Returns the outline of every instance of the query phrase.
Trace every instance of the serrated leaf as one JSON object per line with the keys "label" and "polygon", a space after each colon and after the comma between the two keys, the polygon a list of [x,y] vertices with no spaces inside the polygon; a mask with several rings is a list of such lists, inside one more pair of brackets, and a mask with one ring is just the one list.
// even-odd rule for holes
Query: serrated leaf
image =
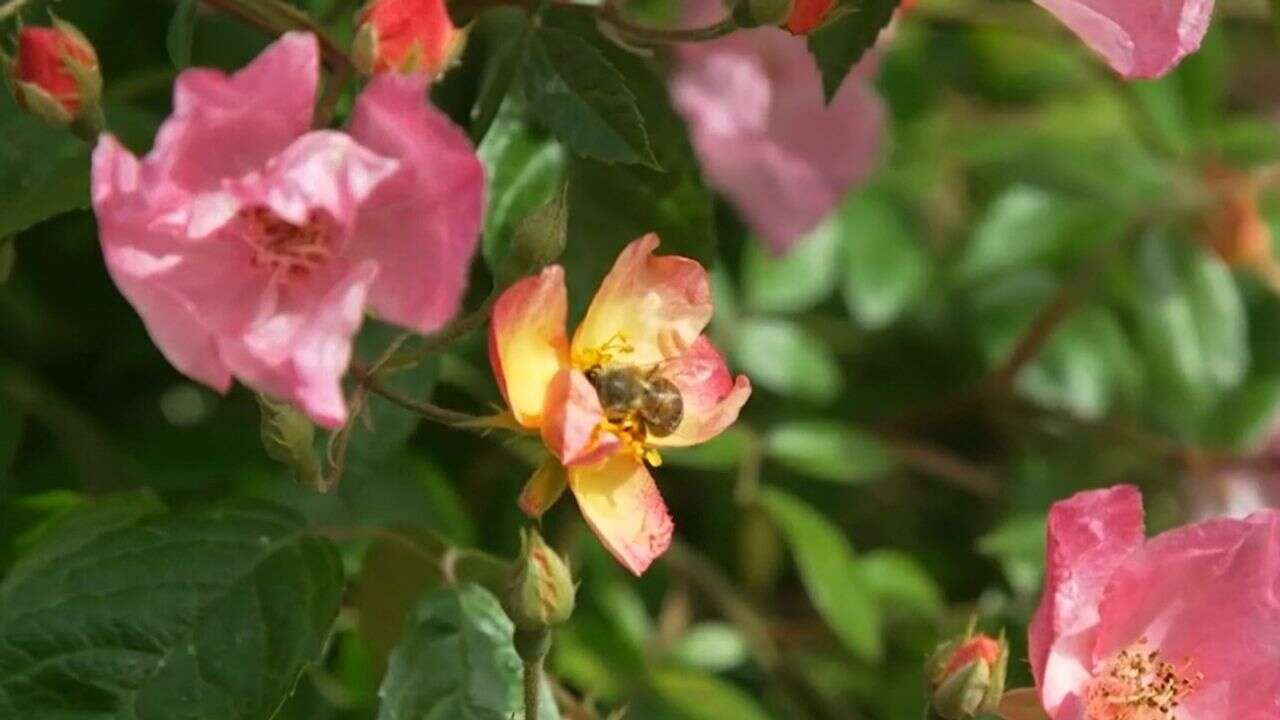
{"label": "serrated leaf", "polygon": [[625,76],[648,129],[653,152],[663,171],[657,171],[644,166],[611,164],[578,156],[570,159],[568,243],[561,263],[566,267],[572,314],[580,314],[622,249],[629,242],[649,232],[657,233],[663,241],[659,253],[686,256],[709,266],[716,255],[711,194],[702,182],[700,169],[687,136],[685,124],[672,109],[666,87],[646,62],[624,51],[598,33],[591,8],[555,6],[547,10],[546,23],[589,40]]}
{"label": "serrated leaf", "polygon": [[881,656],[880,617],[875,602],[861,579],[853,549],[839,528],[823,515],[792,495],[770,487],[762,493],[761,504],[775,524],[779,527],[794,557],[802,581],[814,606],[846,648],[862,660],[873,661]]}
{"label": "serrated leaf", "polygon": [[11,717],[57,717],[66,720],[130,717],[140,720],[257,720],[271,716],[294,686],[303,668],[317,658],[338,611],[343,578],[338,555],[327,541],[307,536],[297,516],[271,505],[240,503],[187,514],[164,514],[151,502],[128,498],[70,514],[46,535],[48,539],[18,564],[0,590],[0,715]]}
{"label": "serrated leaf", "polygon": [[829,103],[849,73],[875,43],[881,32],[890,22],[900,0],[844,0],[832,12],[828,20],[808,37],[808,48],[815,58],[822,76],[825,97]]}
{"label": "serrated leaf", "polygon": [[178,0],[167,31],[166,46],[169,56],[175,68],[179,70],[187,68],[191,62],[191,51],[199,4],[198,0]]}
{"label": "serrated leaf", "polygon": [[712,675],[690,672],[686,670],[666,669],[655,672],[652,682],[654,691],[676,715],[679,720],[770,720],[770,717],[750,695],[735,686]]}
{"label": "serrated leaf", "polygon": [[638,163],[658,170],[659,164],[652,151],[644,120],[625,78],[600,51],[576,35],[552,27],[543,27],[535,34],[530,43],[525,69],[525,94],[536,117],[548,126],[570,150],[580,155],[606,162]]}
{"label": "serrated leaf", "polygon": [[766,453],[769,458],[790,469],[818,479],[851,484],[867,482],[882,477],[895,466],[890,454],[877,439],[845,424],[833,421],[814,420],[783,423],[772,428],[766,437]]}
{"label": "serrated leaf", "polygon": [[864,192],[856,195],[844,204],[838,216],[843,238],[843,295],[850,315],[860,326],[870,329],[881,328],[893,322],[923,294],[929,279],[929,266],[927,258],[901,213],[887,198],[871,192]]}
{"label": "serrated leaf", "polygon": [[[508,720],[523,716],[522,685],[522,664],[512,644],[513,627],[494,595],[477,585],[465,584],[433,590],[423,598],[410,616],[401,643],[392,653],[389,668],[378,694],[382,701],[378,715],[379,720],[442,720],[460,718],[471,720]],[[544,686],[539,720],[558,720],[559,716],[549,688]]]}
{"label": "serrated leaf", "polygon": [[742,321],[735,334],[733,347],[735,361],[754,383],[775,393],[816,403],[832,402],[841,392],[843,381],[839,366],[830,348],[819,338],[814,336],[797,324],[782,320],[753,319]]}
{"label": "serrated leaf", "polygon": [[[480,42],[487,50],[488,59],[471,112],[471,121],[468,131],[473,143],[482,145],[492,128],[492,124],[499,115],[511,88],[523,67],[533,27],[525,13],[514,9],[493,8],[472,26],[470,42]],[[462,18],[454,17],[454,22],[460,22]]]}

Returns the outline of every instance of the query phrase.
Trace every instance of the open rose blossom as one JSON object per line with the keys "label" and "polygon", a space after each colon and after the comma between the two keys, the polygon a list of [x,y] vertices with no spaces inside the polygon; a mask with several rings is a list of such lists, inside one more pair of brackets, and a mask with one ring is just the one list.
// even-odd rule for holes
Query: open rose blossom
{"label": "open rose blossom", "polygon": [[1116,72],[1127,78],[1155,78],[1164,75],[1184,57],[1198,49],[1207,30],[1215,0],[1033,0],[1053,14],[1086,44],[1105,59]]}
{"label": "open rose blossom", "polygon": [[111,136],[103,136],[93,155],[92,197],[106,263],[115,282],[140,315],[160,350],[182,373],[223,392],[234,376],[261,392],[295,404],[319,424],[331,428],[344,423],[347,413],[340,383],[352,353],[352,339],[368,307],[383,319],[425,333],[437,329],[457,312],[480,229],[484,171],[462,132],[425,102],[425,78],[389,75],[376,77],[357,100],[347,132],[310,129],[320,66],[317,42],[311,34],[289,33],[265,50],[252,64],[232,76],[206,69],[184,71],[175,84],[174,112],[159,130],[154,149],[140,161]]}
{"label": "open rose blossom", "polygon": [[1280,716],[1280,513],[1265,509],[1242,520],[1220,519],[1182,527],[1145,541],[1142,501],[1136,487],[1123,486],[1084,493],[1054,505],[1049,516],[1045,592],[1029,632],[1029,654],[1042,705],[1053,720],[1273,720]]}
{"label": "open rose blossom", "polygon": [[[493,370],[514,418],[522,427],[539,432],[564,474],[586,520],[613,555],[637,576],[669,547],[673,524],[646,464],[660,465],[660,447],[694,445],[713,438],[735,421],[751,390],[747,377],[732,378],[723,359],[702,332],[713,313],[707,272],[692,259],[653,255],[659,239],[650,234],[629,244],[601,285],[571,341],[566,336],[567,298],[563,269],[556,264],[507,288],[493,308],[489,349]],[[527,490],[520,503],[527,514],[539,516],[558,493]],[[541,472],[531,482],[531,489],[539,483]]]}
{"label": "open rose blossom", "polygon": [[[724,39],[678,47],[676,66],[669,84],[674,105],[688,125],[692,143],[708,183],[730,200],[750,227],[777,253],[785,252],[837,207],[848,192],[868,176],[878,161],[886,113],[882,101],[870,84],[877,68],[874,59],[865,59],[852,70],[829,105],[824,101],[820,73],[804,39],[772,26],[736,32]],[[699,7],[694,14],[700,19],[717,16]]]}

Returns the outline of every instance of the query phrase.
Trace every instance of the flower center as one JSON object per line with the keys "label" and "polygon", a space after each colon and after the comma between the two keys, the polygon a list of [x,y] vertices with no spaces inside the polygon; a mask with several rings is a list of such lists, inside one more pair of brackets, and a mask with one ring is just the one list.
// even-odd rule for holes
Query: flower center
{"label": "flower center", "polygon": [[254,253],[251,260],[252,266],[269,268],[274,274],[291,278],[304,276],[327,260],[331,254],[331,226],[319,212],[312,212],[304,225],[295,225],[283,219],[267,208],[258,206],[241,210],[238,216],[241,226],[242,237]]}
{"label": "flower center", "polygon": [[1162,659],[1157,650],[1147,650],[1145,637],[1119,653],[1108,661],[1087,692],[1086,720],[1175,720],[1175,713],[1184,698],[1196,691],[1203,677],[1200,673],[1187,673],[1191,660],[1186,660],[1180,668]]}
{"label": "flower center", "polygon": [[617,358],[635,352],[625,334],[620,331],[599,347],[585,350],[575,354],[573,364],[585,374],[597,392],[605,417],[595,430],[597,437],[601,433],[610,433],[619,439],[624,452],[630,453],[638,462],[646,462],[655,468],[663,463],[658,451],[646,442],[650,434],[661,435],[669,434],[670,430],[662,426],[651,426],[655,419],[649,410],[653,407],[654,385],[644,368],[616,364]]}

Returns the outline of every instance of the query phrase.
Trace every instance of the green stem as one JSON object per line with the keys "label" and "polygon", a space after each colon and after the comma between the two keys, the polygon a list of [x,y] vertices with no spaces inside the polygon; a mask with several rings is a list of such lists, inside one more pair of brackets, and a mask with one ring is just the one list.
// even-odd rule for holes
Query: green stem
{"label": "green stem", "polygon": [[333,70],[351,73],[355,68],[349,56],[328,33],[325,28],[301,10],[279,0],[202,0],[207,4],[274,35],[279,35],[292,30],[303,30],[313,33],[318,39],[324,60]]}
{"label": "green stem", "polygon": [[386,386],[378,376],[362,363],[354,362],[351,367],[351,371],[368,389],[393,403],[418,414],[426,419],[455,428],[470,430],[484,434],[488,428],[481,426],[481,417],[437,406],[431,403],[407,397]]}
{"label": "green stem", "polygon": [[10,0],[0,6],[0,23],[14,16],[25,6],[31,1],[29,0]]}
{"label": "green stem", "polygon": [[535,720],[539,718],[541,696],[540,692],[543,670],[543,658],[524,661],[523,685],[525,720]]}

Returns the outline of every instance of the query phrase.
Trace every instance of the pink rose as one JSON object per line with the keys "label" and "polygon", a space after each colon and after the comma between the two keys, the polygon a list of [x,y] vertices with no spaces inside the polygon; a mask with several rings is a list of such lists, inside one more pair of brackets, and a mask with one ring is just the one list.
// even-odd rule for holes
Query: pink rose
{"label": "pink rose", "polygon": [[1207,30],[1214,4],[1214,0],[1033,0],[1053,14],[1091,48],[1106,59],[1113,69],[1126,78],[1157,78],[1168,72],[1185,56],[1197,50]]}
{"label": "pink rose", "polygon": [[852,71],[828,106],[824,101],[820,75],[803,39],[778,28],[763,27],[736,32],[723,39],[678,48],[676,67],[669,84],[674,105],[689,126],[692,143],[708,183],[732,202],[753,231],[759,234],[775,252],[782,253],[821,222],[874,168],[879,156],[886,113],[882,102],[870,84],[875,72],[875,60],[866,59]]}
{"label": "pink rose", "polygon": [[258,390],[297,405],[319,424],[331,428],[344,424],[347,412],[340,382],[352,355],[352,340],[368,308],[385,320],[425,333],[439,328],[457,312],[482,219],[483,170],[463,133],[425,102],[426,79],[391,75],[376,77],[358,99],[347,132],[311,129],[319,69],[318,43],[310,34],[290,33],[269,47],[249,66],[231,76],[206,68],[186,71],[176,80],[173,113],[160,129],[153,150],[140,161],[110,135],[103,135],[93,156],[92,193],[106,264],[114,281],[141,316],[156,345],[181,373],[224,392],[234,376]]}
{"label": "pink rose", "polygon": [[1272,720],[1280,716],[1280,513],[1262,510],[1242,520],[1224,519],[1190,525],[1144,540],[1142,499],[1136,487],[1120,486],[1108,490],[1085,492],[1054,505],[1049,516],[1045,591],[1029,632],[1029,654],[1042,705],[1053,720]]}
{"label": "pink rose", "polygon": [[[659,242],[655,235],[646,235],[625,248],[600,287],[571,341],[566,333],[567,294],[562,267],[555,265],[510,286],[494,305],[489,349],[495,376],[517,424],[538,433],[560,466],[587,522],[620,563],[639,576],[670,545],[673,524],[647,465],[660,465],[660,448],[695,445],[713,438],[734,422],[752,390],[746,376],[732,377],[721,356],[702,333],[712,314],[709,278],[698,262],[682,257],[652,255]],[[540,472],[522,497],[521,506],[529,515],[539,516],[560,492],[543,486]],[[635,382],[666,389],[665,398],[679,401],[678,412],[669,405],[651,408],[634,389]],[[659,415],[674,423],[665,427],[654,419]]]}

